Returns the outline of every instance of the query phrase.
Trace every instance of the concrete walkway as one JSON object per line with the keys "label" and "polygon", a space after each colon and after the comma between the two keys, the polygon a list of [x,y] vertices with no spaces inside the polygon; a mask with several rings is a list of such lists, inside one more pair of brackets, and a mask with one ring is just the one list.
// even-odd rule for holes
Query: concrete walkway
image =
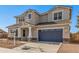
{"label": "concrete walkway", "polygon": [[[56,53],[60,47],[62,43],[38,43],[34,42],[36,43],[30,42],[25,42],[27,43],[23,45],[15,48],[13,49],[1,48],[0,49],[0,53],[42,53],[40,52],[47,53]],[[31,47],[31,49],[25,50],[21,49],[26,46]]]}

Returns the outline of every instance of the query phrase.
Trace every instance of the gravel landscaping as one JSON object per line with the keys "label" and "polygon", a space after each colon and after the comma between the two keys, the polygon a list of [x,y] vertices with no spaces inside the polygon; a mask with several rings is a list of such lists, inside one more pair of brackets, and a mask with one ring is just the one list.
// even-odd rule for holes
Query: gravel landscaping
{"label": "gravel landscaping", "polygon": [[13,42],[13,40],[4,39],[0,39],[0,47],[5,48],[10,48],[10,49],[23,45],[24,43],[20,41],[16,41],[16,45],[14,47]]}
{"label": "gravel landscaping", "polygon": [[70,43],[63,43],[60,48],[59,47],[58,53],[79,53],[79,44],[76,44],[72,43],[74,44]]}

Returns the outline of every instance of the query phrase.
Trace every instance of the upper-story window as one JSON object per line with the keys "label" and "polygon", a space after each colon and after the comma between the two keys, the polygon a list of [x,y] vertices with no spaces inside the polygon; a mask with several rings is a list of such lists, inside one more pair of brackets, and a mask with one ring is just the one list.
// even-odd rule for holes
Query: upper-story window
{"label": "upper-story window", "polygon": [[19,22],[24,22],[25,20],[26,19],[23,18],[19,19]]}
{"label": "upper-story window", "polygon": [[54,20],[57,20],[57,13],[54,13]]}
{"label": "upper-story window", "polygon": [[62,19],[62,12],[57,12],[59,13],[54,13],[54,20],[58,20]]}
{"label": "upper-story window", "polygon": [[58,19],[62,19],[62,12],[59,12],[59,14]]}
{"label": "upper-story window", "polygon": [[28,14],[28,18],[31,19],[32,15],[33,14]]}

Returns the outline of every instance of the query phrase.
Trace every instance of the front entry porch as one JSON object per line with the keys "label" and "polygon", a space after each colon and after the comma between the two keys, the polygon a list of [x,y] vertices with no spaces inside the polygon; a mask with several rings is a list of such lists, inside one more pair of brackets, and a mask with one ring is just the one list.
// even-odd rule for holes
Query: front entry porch
{"label": "front entry porch", "polygon": [[20,35],[21,40],[27,40],[29,32],[28,33],[29,29],[27,28],[21,28],[21,37]]}
{"label": "front entry porch", "polygon": [[16,38],[21,40],[25,40],[28,41],[29,39],[29,42],[31,38],[32,40],[32,27],[26,27],[22,28],[17,28],[16,31]]}

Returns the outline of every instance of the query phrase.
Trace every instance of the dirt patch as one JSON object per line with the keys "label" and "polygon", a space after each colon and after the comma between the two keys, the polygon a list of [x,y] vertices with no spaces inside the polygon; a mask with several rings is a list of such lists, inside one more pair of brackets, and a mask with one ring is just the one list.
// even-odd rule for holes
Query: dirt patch
{"label": "dirt patch", "polygon": [[13,43],[13,40],[9,40],[5,39],[7,40],[1,40],[0,38],[0,47],[6,48],[10,48],[11,49],[19,46],[24,44],[24,43],[20,41],[16,41],[16,45],[14,47]]}
{"label": "dirt patch", "polygon": [[79,53],[79,44],[75,44],[63,43],[60,48],[59,47],[58,53]]}

